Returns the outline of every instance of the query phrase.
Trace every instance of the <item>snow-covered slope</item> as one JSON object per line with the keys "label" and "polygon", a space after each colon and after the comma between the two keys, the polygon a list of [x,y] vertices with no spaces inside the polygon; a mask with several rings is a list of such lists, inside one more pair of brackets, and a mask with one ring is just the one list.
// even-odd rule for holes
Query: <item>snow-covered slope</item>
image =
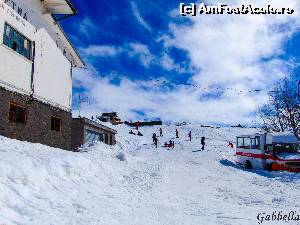
{"label": "snow-covered slope", "polygon": [[[74,153],[51,148],[42,145],[23,142],[0,137],[0,224],[41,225],[113,225],[117,224],[132,225],[173,225],[182,224],[186,225],[229,224],[258,224],[257,215],[264,212],[282,211],[287,213],[294,209],[300,213],[300,175],[282,172],[248,171],[234,165],[234,150],[227,147],[228,141],[235,142],[235,135],[254,133],[254,129],[228,128],[205,128],[190,126],[179,127],[180,138],[175,140],[175,149],[169,150],[160,147],[156,150],[151,143],[152,132],[158,133],[158,127],[146,128],[140,128],[145,137],[140,137],[128,134],[130,128],[123,126],[116,127],[119,133],[117,146],[111,147],[101,144],[86,148],[86,152]],[[161,145],[175,136],[175,126],[163,127],[164,137],[159,139]],[[206,139],[207,148],[200,152],[200,139],[203,135]],[[193,136],[192,142],[186,141],[187,135],[191,129]],[[283,224],[279,223],[265,222],[268,224]]]}

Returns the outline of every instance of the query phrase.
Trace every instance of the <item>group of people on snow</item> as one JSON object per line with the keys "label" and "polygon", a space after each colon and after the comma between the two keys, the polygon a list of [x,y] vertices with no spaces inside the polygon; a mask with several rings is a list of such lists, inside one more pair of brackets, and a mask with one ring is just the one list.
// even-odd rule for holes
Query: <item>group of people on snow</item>
{"label": "group of people on snow", "polygon": [[173,150],[175,146],[175,142],[171,140],[169,142],[165,142],[164,147],[169,148],[173,148]]}
{"label": "group of people on snow", "polygon": [[[171,140],[169,142],[165,142],[163,147],[170,148],[174,148],[175,146],[175,142]],[[157,133],[153,133],[152,138],[153,144],[154,144],[157,149],[158,147],[158,138],[156,134]],[[201,137],[201,143],[202,147],[201,150],[204,150],[205,148],[205,137],[203,137],[205,136]],[[190,130],[188,134],[189,139],[190,143],[192,140],[192,133]],[[179,131],[176,127],[175,133],[177,140],[179,137]],[[159,130],[159,136],[162,137],[163,137],[163,131],[161,127]]]}
{"label": "group of people on snow", "polygon": [[[143,135],[139,130],[139,122],[136,122],[135,127],[135,128],[137,131],[137,133],[136,133],[132,130],[130,130],[129,134],[141,136],[143,136]],[[175,146],[175,142],[171,140],[169,142],[165,142],[163,147],[170,148],[174,148]],[[152,138],[153,144],[154,144],[157,149],[158,147],[158,138],[156,133],[153,133]],[[205,146],[205,137],[201,137],[201,143],[202,147],[201,150],[204,150]],[[192,133],[193,132],[189,131],[188,136],[190,143],[192,140]],[[159,136],[162,137],[163,137],[163,129],[161,128],[159,128]],[[178,140],[179,136],[179,131],[176,127],[175,134],[175,135]]]}
{"label": "group of people on snow", "polygon": [[143,134],[139,131],[136,133],[133,132],[133,130],[130,130],[129,134],[141,136],[143,136]]}
{"label": "group of people on snow", "polygon": [[[135,127],[135,128],[138,132],[136,133],[132,131],[131,129],[129,133],[134,135],[143,136],[143,135],[139,130],[139,122],[136,122]],[[171,140],[169,142],[165,142],[163,147],[170,148],[174,148],[175,146],[175,142]],[[154,144],[157,149],[158,147],[158,138],[156,134],[157,133],[153,133],[152,138],[153,144]],[[205,139],[207,139],[203,136],[202,138],[201,136],[201,146],[202,144],[201,150],[205,150],[205,144],[206,146]],[[188,136],[190,143],[192,140],[192,131],[189,131]],[[159,128],[159,136],[162,137],[163,137],[163,129],[161,128]],[[179,136],[179,131],[176,127],[175,134],[175,135],[178,140]],[[227,147],[234,148],[234,146],[232,142],[229,142]]]}
{"label": "group of people on snow", "polygon": [[[170,148],[174,148],[175,146],[175,142],[171,140],[169,142],[165,142],[164,147]],[[157,149],[158,147],[158,139],[156,133],[153,133],[152,137],[153,141],[154,144]],[[159,130],[160,135],[158,136],[163,137],[163,131],[161,127]]]}
{"label": "group of people on snow", "polygon": [[139,132],[136,133],[132,131],[134,130],[130,130],[129,134],[141,136],[143,136],[143,135],[139,130],[139,126],[140,122],[139,121],[135,123],[135,129]]}

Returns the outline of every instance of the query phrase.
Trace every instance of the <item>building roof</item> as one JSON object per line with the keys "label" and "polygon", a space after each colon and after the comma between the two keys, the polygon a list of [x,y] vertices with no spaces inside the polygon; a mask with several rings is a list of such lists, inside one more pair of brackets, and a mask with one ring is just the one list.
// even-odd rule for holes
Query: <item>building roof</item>
{"label": "building roof", "polygon": [[117,131],[111,128],[99,123],[84,117],[80,118],[72,118],[73,121],[79,121],[85,125],[91,126],[95,128],[101,129],[114,134],[117,134]]}
{"label": "building roof", "polygon": [[75,7],[71,1],[72,0],[40,0],[43,2],[47,9],[49,13],[53,14],[70,15],[78,13]]}

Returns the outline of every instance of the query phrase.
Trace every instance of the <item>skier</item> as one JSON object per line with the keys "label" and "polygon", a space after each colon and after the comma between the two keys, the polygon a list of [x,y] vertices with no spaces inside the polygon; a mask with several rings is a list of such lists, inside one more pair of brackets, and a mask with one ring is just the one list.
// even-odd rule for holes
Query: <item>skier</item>
{"label": "skier", "polygon": [[156,147],[157,149],[158,147],[158,140],[156,136],[155,135],[154,143]]}
{"label": "skier", "polygon": [[191,143],[192,137],[192,135],[191,130],[188,134],[188,136]]}
{"label": "skier", "polygon": [[161,127],[159,131],[160,131],[160,137],[163,137],[163,131]]}
{"label": "skier", "polygon": [[139,126],[139,122],[140,121],[136,122],[135,126],[136,124],[136,130],[138,130]]}
{"label": "skier", "polygon": [[152,137],[153,141],[153,142],[155,145],[157,149],[158,140],[156,134],[157,133],[153,133]]}
{"label": "skier", "polygon": [[156,137],[156,133],[153,133],[152,137],[153,143]]}
{"label": "skier", "polygon": [[179,138],[179,132],[177,128],[176,129],[176,138]]}
{"label": "skier", "polygon": [[205,137],[203,137],[205,136],[201,137],[201,142],[202,148],[200,149],[204,150],[205,146]]}

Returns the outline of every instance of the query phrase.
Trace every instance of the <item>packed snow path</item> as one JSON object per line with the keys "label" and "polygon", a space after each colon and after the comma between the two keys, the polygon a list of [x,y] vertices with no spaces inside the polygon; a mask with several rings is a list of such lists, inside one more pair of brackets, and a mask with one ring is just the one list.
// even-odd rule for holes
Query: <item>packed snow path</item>
{"label": "packed snow path", "polygon": [[[22,142],[0,137],[0,224],[11,225],[74,225],[169,225],[185,224],[184,225],[232,224],[236,225],[243,224],[251,225],[258,224],[257,215],[262,212],[269,213],[280,211],[287,213],[293,210],[300,212],[300,175],[284,172],[249,171],[238,167],[234,164],[234,149],[227,147],[228,141],[235,142],[235,135],[255,133],[255,129],[227,128],[202,128],[198,126],[188,126],[178,127],[180,138],[174,139],[176,126],[163,127],[164,137],[160,138],[158,150],[152,144],[152,132],[159,134],[159,127],[139,128],[145,136],[141,137],[128,134],[130,128],[123,126],[118,126],[118,144],[113,147],[100,144],[86,148],[86,152],[80,153],[73,153],[51,148],[41,145]],[[168,150],[160,146],[171,139],[175,141],[175,149]],[[201,152],[200,137],[206,136],[206,149]],[[191,129],[193,137],[192,142],[187,141],[187,134]],[[279,222],[265,222],[262,224],[282,224]]]}

